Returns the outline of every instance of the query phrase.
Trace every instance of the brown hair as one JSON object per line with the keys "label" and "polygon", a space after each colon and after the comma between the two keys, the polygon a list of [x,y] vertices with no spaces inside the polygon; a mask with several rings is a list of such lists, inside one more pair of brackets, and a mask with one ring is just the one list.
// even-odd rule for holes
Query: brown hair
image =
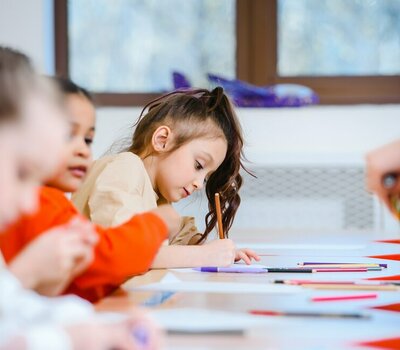
{"label": "brown hair", "polygon": [[35,73],[32,64],[27,56],[11,48],[0,46],[0,122],[17,120],[20,114],[21,104],[21,100],[34,83],[35,77]]}
{"label": "brown hair", "polygon": [[[171,152],[188,142],[201,137],[224,137],[227,142],[227,153],[222,163],[207,181],[205,189],[208,200],[209,211],[205,218],[206,227],[200,242],[205,240],[210,232],[215,228],[217,220],[215,209],[214,195],[218,192],[221,198],[221,202],[223,229],[227,237],[240,203],[239,190],[242,184],[242,177],[239,172],[241,168],[248,172],[243,163],[243,138],[240,124],[231,103],[221,87],[217,87],[211,91],[203,89],[178,90],[162,96],[152,101],[145,106],[137,121],[131,144],[125,151],[129,151],[138,155],[143,159],[151,154],[150,148],[152,135],[159,126],[164,125],[170,126],[176,136]],[[147,114],[143,113],[148,110]]]}

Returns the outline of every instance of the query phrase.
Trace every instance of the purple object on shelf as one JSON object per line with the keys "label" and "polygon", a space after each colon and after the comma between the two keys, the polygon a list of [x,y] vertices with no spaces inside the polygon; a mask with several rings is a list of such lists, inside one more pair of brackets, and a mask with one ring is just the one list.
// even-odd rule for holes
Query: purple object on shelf
{"label": "purple object on shelf", "polygon": [[179,89],[190,88],[191,86],[191,85],[185,76],[181,73],[177,72],[174,72],[172,73],[173,77],[173,81],[174,89]]}
{"label": "purple object on shelf", "polygon": [[296,107],[317,104],[319,101],[318,95],[311,89],[305,86],[296,84],[279,84],[261,87],[257,86],[235,79],[230,80],[216,75],[208,74],[208,78],[213,84],[222,86],[237,106],[242,107]]}
{"label": "purple object on shelf", "polygon": [[[222,86],[226,92],[231,98],[236,106],[241,107],[296,107],[316,104],[320,101],[318,95],[311,89],[305,86],[296,84],[279,84],[261,87],[257,86],[235,79],[228,79],[212,74],[208,74],[208,78],[213,85],[218,86]],[[192,87],[185,75],[179,72],[173,72],[173,77],[174,89],[180,89]]]}

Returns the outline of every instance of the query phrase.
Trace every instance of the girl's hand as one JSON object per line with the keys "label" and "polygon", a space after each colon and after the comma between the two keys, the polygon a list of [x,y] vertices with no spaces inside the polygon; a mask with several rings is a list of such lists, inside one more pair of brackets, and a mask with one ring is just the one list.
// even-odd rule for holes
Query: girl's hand
{"label": "girl's hand", "polygon": [[93,225],[78,218],[76,218],[64,225],[56,227],[42,234],[25,247],[10,264],[10,271],[18,278],[25,288],[34,289],[39,292],[46,295],[56,295],[62,292],[73,278],[84,270],[93,261],[93,248],[97,241],[97,234],[94,230]]}
{"label": "girl's hand", "polygon": [[236,250],[235,261],[236,262],[242,260],[248,265],[250,265],[252,259],[256,261],[260,261],[260,257],[257,254],[257,253],[250,249],[244,248],[242,249],[240,249]]}
{"label": "girl's hand", "polygon": [[202,259],[203,261],[201,265],[204,266],[208,266],[225,267],[229,266],[234,263],[235,257],[235,252],[236,248],[234,242],[229,239],[218,239],[202,245],[203,250]]}

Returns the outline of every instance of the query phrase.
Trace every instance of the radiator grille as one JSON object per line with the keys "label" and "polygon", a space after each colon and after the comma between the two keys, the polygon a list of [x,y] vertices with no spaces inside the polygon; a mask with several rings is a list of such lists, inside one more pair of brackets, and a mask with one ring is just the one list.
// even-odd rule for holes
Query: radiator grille
{"label": "radiator grille", "polygon": [[[317,167],[299,166],[284,166],[280,167],[272,166],[251,168],[258,178],[254,178],[247,174],[243,174],[244,182],[241,192],[242,201],[234,223],[234,228],[243,229],[262,228],[283,229],[371,229],[375,228],[374,202],[373,198],[365,189],[364,171],[362,167],[347,167],[321,166]],[[207,202],[204,195],[198,194],[188,202],[179,203],[179,211],[185,215],[191,215],[195,213],[197,225],[201,231],[204,227],[204,216],[207,206]]]}
{"label": "radiator grille", "polygon": [[364,172],[363,168],[347,167],[265,167],[255,169],[256,179],[244,174],[244,184],[241,196],[243,200],[237,220],[242,222],[240,226],[279,228],[331,228],[354,229],[369,229],[374,227],[374,208],[373,197],[365,191],[364,182]]}

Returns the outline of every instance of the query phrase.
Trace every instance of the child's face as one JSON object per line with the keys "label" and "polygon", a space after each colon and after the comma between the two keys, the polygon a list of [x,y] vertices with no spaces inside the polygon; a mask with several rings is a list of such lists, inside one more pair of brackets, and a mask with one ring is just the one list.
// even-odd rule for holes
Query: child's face
{"label": "child's face", "polygon": [[227,150],[227,141],[220,137],[218,138],[199,138],[185,144],[163,158],[159,160],[155,177],[155,189],[159,196],[170,202],[176,202],[192,194],[194,191],[202,189],[207,179],[221,164],[225,158]]}
{"label": "child's face", "polygon": [[54,174],[62,158],[66,140],[67,126],[65,122],[65,117],[60,115],[60,110],[37,96],[27,102],[26,109],[29,113],[27,118],[16,125],[1,127],[0,134],[0,228],[2,229],[17,219],[20,215],[33,213],[37,207],[37,187],[46,178]]}
{"label": "child's face", "polygon": [[92,153],[90,147],[94,138],[95,128],[95,110],[93,104],[84,96],[76,94],[68,94],[66,104],[68,114],[69,112],[71,123],[71,136],[67,151],[67,156],[66,161],[60,169],[58,173],[54,178],[47,182],[48,185],[55,187],[65,192],[75,192],[81,185],[92,162]]}

